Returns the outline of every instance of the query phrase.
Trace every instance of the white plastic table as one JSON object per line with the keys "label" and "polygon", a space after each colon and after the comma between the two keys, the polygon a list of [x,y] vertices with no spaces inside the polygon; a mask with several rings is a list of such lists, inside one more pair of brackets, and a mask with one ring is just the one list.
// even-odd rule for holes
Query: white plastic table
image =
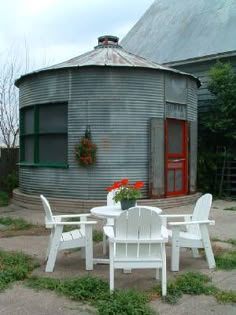
{"label": "white plastic table", "polygon": [[[97,206],[99,207],[95,207],[90,210],[91,214],[101,219],[106,220],[106,225],[114,225],[114,222],[115,218],[119,217],[119,216],[123,211],[122,209],[116,206]],[[109,264],[109,259],[100,258],[94,259],[94,264],[101,263],[105,264]],[[148,206],[143,206],[160,214],[162,211],[160,208],[156,207]],[[103,248],[103,254],[106,254],[106,250],[107,249]]]}

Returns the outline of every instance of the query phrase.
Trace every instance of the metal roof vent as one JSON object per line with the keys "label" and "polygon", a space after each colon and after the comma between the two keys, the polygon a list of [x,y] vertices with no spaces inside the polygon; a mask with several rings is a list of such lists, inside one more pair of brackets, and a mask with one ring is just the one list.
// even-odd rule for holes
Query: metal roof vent
{"label": "metal roof vent", "polygon": [[115,36],[109,35],[104,35],[99,37],[98,38],[98,45],[94,47],[95,49],[100,48],[105,48],[110,47],[121,48],[121,46],[117,43],[119,42],[119,38]]}

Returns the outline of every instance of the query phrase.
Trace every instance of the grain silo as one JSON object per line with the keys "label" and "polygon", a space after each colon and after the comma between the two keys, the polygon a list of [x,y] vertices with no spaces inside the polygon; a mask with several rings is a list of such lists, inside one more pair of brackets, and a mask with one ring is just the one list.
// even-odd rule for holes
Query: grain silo
{"label": "grain silo", "polygon": [[[83,204],[90,200],[104,200],[106,195],[105,188],[117,179],[128,178],[133,182],[139,180],[145,181],[144,198],[161,198],[191,194],[196,192],[197,128],[197,89],[200,83],[196,77],[152,62],[123,50],[115,36],[101,36],[94,50],[62,63],[23,75],[15,83],[19,87],[20,107],[20,184],[18,195],[37,196],[42,193],[49,197],[78,200]],[[97,145],[97,164],[89,167],[81,167],[74,160],[74,147],[85,133],[91,132],[92,141]]]}

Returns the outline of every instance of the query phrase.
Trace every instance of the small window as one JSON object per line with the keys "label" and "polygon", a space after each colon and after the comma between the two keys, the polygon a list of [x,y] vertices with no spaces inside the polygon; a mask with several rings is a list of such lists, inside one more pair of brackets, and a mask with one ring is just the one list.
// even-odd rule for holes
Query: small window
{"label": "small window", "polygon": [[21,143],[20,148],[21,148],[20,157],[21,163],[39,166],[65,166],[67,163],[67,104],[63,103],[49,104],[37,105],[21,109],[21,114],[20,139]]}

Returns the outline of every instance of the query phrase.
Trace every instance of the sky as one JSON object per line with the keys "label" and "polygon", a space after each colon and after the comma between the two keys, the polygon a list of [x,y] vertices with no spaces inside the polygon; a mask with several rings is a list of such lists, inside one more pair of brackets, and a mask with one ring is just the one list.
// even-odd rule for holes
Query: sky
{"label": "sky", "polygon": [[1,5],[0,34],[0,63],[11,58],[16,58],[22,62],[27,64],[30,71],[40,68],[58,63],[80,55],[93,49],[97,44],[97,37],[108,34],[118,36],[121,40],[145,12],[153,2],[154,0],[78,0],[0,0]]}

